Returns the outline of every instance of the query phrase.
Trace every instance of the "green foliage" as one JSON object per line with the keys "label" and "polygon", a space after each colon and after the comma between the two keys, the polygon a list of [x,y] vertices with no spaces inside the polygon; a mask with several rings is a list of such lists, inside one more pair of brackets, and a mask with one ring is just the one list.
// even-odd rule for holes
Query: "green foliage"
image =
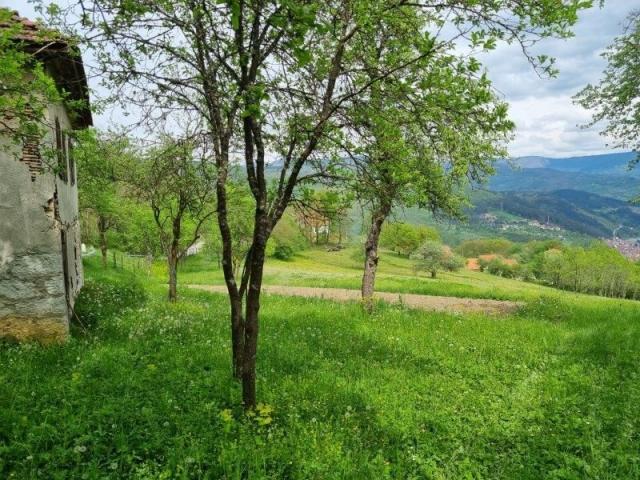
{"label": "green foliage", "polygon": [[[309,241],[317,244],[326,243],[333,241],[340,244],[346,237],[350,219],[349,215],[353,199],[352,192],[333,189],[322,189],[306,187],[302,189],[300,202],[295,207],[297,217],[301,220],[302,226]],[[325,227],[326,231],[318,232],[320,226]]]}
{"label": "green foliage", "polygon": [[[13,10],[0,6],[0,125],[4,135],[14,142],[21,145],[26,140],[40,140],[44,135],[48,126],[45,111],[48,104],[61,102],[65,98],[58,90],[53,79],[47,73],[43,64],[24,48],[24,42],[17,40],[23,34],[24,25],[14,17]],[[44,42],[61,37],[58,33],[40,26],[39,35]]]}
{"label": "green foliage", "polygon": [[429,272],[434,279],[438,270],[456,271],[463,267],[465,263],[464,259],[453,253],[449,247],[443,245],[436,241],[428,240],[421,245],[411,256],[411,259],[414,260],[414,267],[417,272],[424,271]]}
{"label": "green foliage", "polygon": [[[483,266],[483,271],[496,275],[507,278],[512,278],[516,277],[518,272],[518,268],[517,264],[513,265],[506,262],[500,257],[495,257],[488,261],[484,267]],[[485,261],[482,258],[481,261]]]}
{"label": "green foliage", "polygon": [[284,243],[280,243],[276,245],[273,253],[273,257],[282,260],[290,260],[294,254],[294,250],[292,246],[288,244]]}
{"label": "green foliage", "polygon": [[[500,255],[493,258],[479,258],[480,270],[506,278],[516,278],[528,281],[537,281],[561,289],[612,297],[631,298],[640,298],[640,267],[623,256],[616,250],[601,243],[596,243],[588,247],[566,245],[556,240],[530,242],[518,246],[512,245],[509,249],[515,256],[516,262],[508,262]],[[465,242],[462,247],[470,252],[477,252],[478,244]]]}
{"label": "green foliage", "polygon": [[147,294],[140,280],[135,277],[123,275],[117,276],[107,276],[103,275],[96,279],[89,279],[82,288],[74,307],[74,312],[81,327],[94,328],[99,324],[121,314],[127,309],[137,308],[144,304],[147,299]]}
{"label": "green foliage", "polygon": [[566,246],[561,249],[548,250],[541,255],[541,260],[539,264],[540,279],[545,282],[556,287],[572,291],[596,294],[604,296],[628,298],[640,298],[640,268],[617,251],[601,243],[597,243],[587,248]]}
{"label": "green foliage", "polygon": [[511,241],[501,238],[490,238],[486,239],[467,240],[461,243],[455,250],[461,255],[468,258],[477,257],[481,255],[494,254],[508,254],[513,247],[513,243]]}
{"label": "green foliage", "polygon": [[273,231],[270,240],[275,243],[275,250],[278,246],[282,246],[289,250],[293,253],[301,251],[309,247],[309,242],[302,232],[295,219],[287,210]]}
{"label": "green foliage", "polygon": [[[614,147],[632,149],[636,152],[640,151],[640,80],[638,73],[640,65],[640,11],[635,10],[629,15],[624,34],[616,38],[613,43],[602,55],[608,64],[598,85],[589,85],[576,95],[576,102],[583,107],[594,111],[593,120],[589,126],[601,122],[605,124],[602,134],[615,140]],[[639,162],[637,157],[632,163],[632,166]]]}
{"label": "green foliage", "polygon": [[214,189],[215,167],[201,150],[202,147],[195,138],[174,138],[164,135],[160,146],[147,151],[131,168],[126,181],[134,190],[135,194],[140,201],[146,202],[152,213],[159,242],[167,255],[173,254],[180,258],[184,256],[188,248],[199,239],[205,226],[215,213],[215,193]]}
{"label": "green foliage", "polygon": [[104,252],[113,247],[133,253],[158,253],[160,244],[155,228],[151,212],[132,197],[129,186],[124,182],[135,168],[140,154],[126,135],[88,129],[77,134],[74,154],[78,167],[79,204],[84,216],[82,224],[83,241],[99,246]]}
{"label": "green foliage", "polygon": [[[497,319],[478,315],[449,315],[382,306],[370,318],[356,304],[337,304],[324,300],[269,296],[263,307],[260,391],[263,403],[250,416],[243,413],[237,399],[237,383],[229,377],[228,303],[225,296],[186,291],[178,304],[167,304],[160,289],[146,281],[149,299],[144,306],[117,311],[99,323],[91,337],[72,338],[66,345],[44,348],[28,345],[0,348],[0,478],[43,478],[159,479],[164,478],[339,479],[481,479],[514,480],[605,478],[631,479],[637,477],[637,436],[640,431],[640,395],[638,349],[640,334],[636,303],[553,292],[534,300],[516,316]],[[518,288],[546,289],[486,275],[473,274],[478,287],[494,281],[522,295]],[[424,284],[454,286],[455,282],[421,280]],[[334,258],[332,253],[308,252],[309,257]],[[88,268],[89,277],[101,284],[97,269]],[[291,264],[291,269],[303,267],[311,271],[309,263]],[[409,278],[408,286],[421,284],[419,279]]]}
{"label": "green foliage", "polygon": [[414,225],[409,223],[399,222],[393,222],[384,224],[380,238],[380,245],[397,253],[403,255],[408,256],[427,240],[439,241],[440,237],[438,231],[434,228],[422,225]]}
{"label": "green foliage", "polygon": [[465,267],[466,261],[463,257],[454,253],[447,247],[445,250],[445,254],[442,260],[441,264],[443,269],[450,272],[455,272]]}

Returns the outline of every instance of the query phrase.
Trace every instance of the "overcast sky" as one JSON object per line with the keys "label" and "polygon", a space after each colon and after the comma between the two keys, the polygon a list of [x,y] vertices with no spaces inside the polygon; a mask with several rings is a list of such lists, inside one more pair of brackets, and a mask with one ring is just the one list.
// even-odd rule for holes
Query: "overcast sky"
{"label": "overcast sky", "polygon": [[607,140],[598,134],[598,128],[587,130],[579,128],[591,118],[588,112],[573,104],[571,97],[589,83],[597,83],[606,64],[600,55],[616,36],[622,32],[625,18],[631,10],[640,8],[640,0],[607,0],[604,8],[595,7],[582,13],[575,29],[575,36],[567,40],[548,40],[540,43],[535,50],[556,57],[560,75],[553,79],[540,79],[527,64],[517,46],[501,46],[484,58],[491,79],[496,87],[510,104],[510,113],[517,126],[516,138],[509,148],[512,156],[539,155],[553,157],[584,155],[610,152],[606,145]]}
{"label": "overcast sky", "polygon": [[[606,64],[599,55],[622,31],[625,18],[631,10],[640,8],[640,0],[607,0],[604,8],[595,7],[582,13],[575,29],[576,36],[567,40],[548,40],[540,43],[535,51],[556,57],[560,75],[554,79],[540,79],[523,57],[517,46],[502,45],[482,59],[496,88],[510,104],[511,117],[517,124],[516,136],[509,150],[512,156],[523,156],[538,155],[552,157],[559,157],[605,153],[611,151],[607,147],[607,140],[598,134],[598,127],[588,130],[579,127],[589,120],[590,116],[588,112],[573,104],[571,97],[587,84],[597,82]],[[2,4],[18,10],[23,16],[35,17],[33,6],[26,0],[0,0]],[[107,127],[112,119],[108,115],[95,118],[97,127]]]}

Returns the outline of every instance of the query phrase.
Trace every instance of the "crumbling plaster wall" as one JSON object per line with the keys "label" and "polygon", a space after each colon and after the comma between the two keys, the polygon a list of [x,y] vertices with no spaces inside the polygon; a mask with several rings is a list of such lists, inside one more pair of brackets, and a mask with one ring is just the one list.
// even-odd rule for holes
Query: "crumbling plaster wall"
{"label": "crumbling plaster wall", "polygon": [[[26,164],[20,161],[19,152],[0,149],[0,337],[7,337],[19,340],[36,340],[46,343],[62,341],[68,336],[69,326],[67,300],[65,293],[63,258],[61,247],[61,230],[65,230],[67,238],[67,256],[70,281],[69,300],[71,305],[82,284],[82,272],[77,195],[77,187],[64,182],[47,167],[33,179]],[[62,106],[53,106],[48,110],[52,122],[57,115],[63,128],[69,128],[69,121]]]}

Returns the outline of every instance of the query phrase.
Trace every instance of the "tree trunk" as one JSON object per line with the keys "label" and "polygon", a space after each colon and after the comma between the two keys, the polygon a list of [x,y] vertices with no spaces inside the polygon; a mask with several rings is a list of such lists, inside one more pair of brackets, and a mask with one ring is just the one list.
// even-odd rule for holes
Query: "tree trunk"
{"label": "tree trunk", "polygon": [[235,277],[234,269],[232,237],[228,220],[226,182],[228,173],[228,153],[229,147],[228,140],[225,136],[221,143],[223,155],[218,165],[218,175],[216,183],[217,215],[218,225],[221,236],[222,249],[221,258],[221,263],[230,303],[231,342],[232,346],[232,371],[235,378],[240,380],[242,373],[242,358],[244,347],[244,321],[242,309],[242,298]]}
{"label": "tree trunk", "polygon": [[256,220],[256,230],[253,244],[251,248],[250,271],[247,291],[244,332],[244,344],[242,368],[242,391],[244,408],[249,410],[256,407],[256,369],[257,347],[259,328],[260,297],[263,278],[263,271],[266,245],[268,234],[266,223],[267,219]]}
{"label": "tree trunk", "polygon": [[108,257],[108,248],[106,235],[107,227],[107,221],[103,216],[99,216],[97,224],[98,224],[99,240],[100,245],[99,245],[101,252],[103,269],[107,267]]}
{"label": "tree trunk", "polygon": [[373,212],[371,225],[367,237],[365,244],[365,254],[364,269],[361,289],[363,305],[366,311],[371,312],[373,308],[373,297],[375,286],[375,280],[378,262],[378,248],[380,235],[383,224],[390,212],[390,205],[383,204]]}
{"label": "tree trunk", "polygon": [[172,244],[170,251],[168,253],[167,259],[168,263],[169,279],[169,287],[168,298],[170,302],[175,302],[177,299],[177,265],[178,261],[177,248]]}
{"label": "tree trunk", "polygon": [[436,278],[437,271],[436,270],[432,270],[431,273],[431,278],[434,279]]}
{"label": "tree trunk", "polygon": [[[177,299],[177,279],[178,261],[180,257],[179,251],[179,247],[181,236],[181,222],[184,209],[182,207],[178,212],[173,220],[172,229],[172,236],[167,259],[168,259],[169,273],[169,295],[168,297],[170,302],[175,302]],[[180,201],[180,205],[182,205],[182,201]]]}

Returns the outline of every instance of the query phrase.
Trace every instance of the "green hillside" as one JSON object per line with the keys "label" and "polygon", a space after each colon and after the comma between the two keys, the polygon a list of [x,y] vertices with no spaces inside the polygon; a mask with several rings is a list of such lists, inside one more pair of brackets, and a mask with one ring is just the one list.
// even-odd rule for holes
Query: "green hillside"
{"label": "green hillside", "polygon": [[560,190],[551,192],[501,192],[474,198],[474,207],[471,214],[476,220],[483,214],[501,211],[545,225],[556,226],[566,230],[581,233],[595,238],[610,237],[615,229],[622,225],[617,234],[622,237],[640,237],[640,208],[632,206],[627,202],[578,190]]}
{"label": "green hillside", "polygon": [[580,172],[571,172],[556,170],[549,168],[529,168],[515,169],[508,167],[500,166],[496,174],[490,178],[487,188],[493,191],[516,191],[549,192],[557,190],[576,189],[625,201],[632,199],[640,193],[640,178],[635,177],[628,174],[599,174]]}
{"label": "green hillside", "polygon": [[[166,303],[163,281],[99,267],[95,258],[86,265],[88,285],[81,303],[93,314],[94,327],[59,347],[7,346],[0,350],[0,363],[5,381],[0,382],[0,475],[4,478],[81,478],[370,479],[476,478],[536,480],[543,478],[638,478],[640,421],[640,359],[637,348],[640,338],[637,303],[567,293],[478,273],[452,274],[436,280],[414,276],[403,260],[383,255],[381,287],[471,296],[488,294],[525,300],[528,305],[518,313],[504,317],[432,313],[382,305],[369,317],[358,304],[265,295],[258,362],[258,390],[262,402],[251,416],[245,415],[236,401],[238,386],[231,378],[227,297],[181,288],[179,304]],[[313,251],[290,262],[268,261],[269,282],[296,284],[303,281],[329,285],[357,282],[358,272],[346,253]],[[184,267],[194,275],[207,275],[199,258]]]}

